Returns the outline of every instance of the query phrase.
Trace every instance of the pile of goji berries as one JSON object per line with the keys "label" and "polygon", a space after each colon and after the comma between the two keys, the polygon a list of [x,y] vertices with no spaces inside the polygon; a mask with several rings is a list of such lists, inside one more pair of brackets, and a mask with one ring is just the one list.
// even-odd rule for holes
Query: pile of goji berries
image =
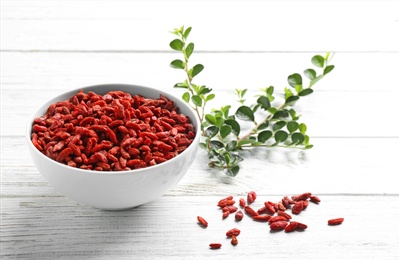
{"label": "pile of goji berries", "polygon": [[100,95],[93,92],[86,93],[80,91],[67,100],[49,105],[46,115],[34,119],[31,139],[33,144],[37,149],[48,157],[66,165],[83,169],[102,171],[118,171],[142,168],[164,162],[174,157],[186,149],[192,142],[195,136],[195,130],[189,118],[179,112],[174,102],[161,95],[156,100],[120,91],[111,91],[104,95]]}
{"label": "pile of goji berries", "polygon": [[[239,204],[246,214],[255,221],[264,222],[268,222],[271,231],[273,232],[283,230],[287,233],[297,230],[303,230],[307,229],[307,225],[296,221],[292,221],[292,216],[285,211],[291,209],[292,214],[298,215],[309,206],[309,201],[317,204],[321,201],[317,196],[313,195],[309,192],[289,197],[285,195],[280,201],[276,202],[268,201],[264,202],[264,206],[256,210],[249,206],[252,203],[256,200],[257,196],[254,191],[247,192],[247,199],[241,198],[239,200]],[[234,206],[236,202],[233,198],[233,196],[229,196],[220,200],[217,205],[222,211],[222,217],[223,219],[227,218],[230,214],[235,213],[235,220],[240,221],[243,219],[244,215],[243,211]],[[226,232],[226,237],[231,237],[231,245],[237,245],[238,241],[237,236],[242,232],[238,229],[234,228]],[[328,220],[328,225],[338,225],[344,222],[344,218],[336,218]],[[197,220],[204,228],[208,227],[208,222],[202,217],[198,215]],[[212,249],[219,249],[223,245],[220,243],[212,243],[208,246]]]}

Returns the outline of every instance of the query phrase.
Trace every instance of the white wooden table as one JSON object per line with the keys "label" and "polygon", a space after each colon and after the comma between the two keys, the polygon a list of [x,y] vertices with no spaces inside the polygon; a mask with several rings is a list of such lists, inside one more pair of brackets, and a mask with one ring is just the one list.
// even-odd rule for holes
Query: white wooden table
{"label": "white wooden table", "polygon": [[[125,1],[1,1],[1,259],[203,259],[210,257],[221,259],[399,259],[399,208],[398,175],[399,144],[398,115],[399,1]],[[197,46],[192,61],[205,64],[205,69],[196,81],[212,88],[222,102],[235,104],[234,88],[249,88],[249,95],[254,95],[259,88],[274,85],[280,92],[286,84],[286,76],[309,68],[312,55],[333,51],[335,70],[315,87],[316,92],[297,105],[315,148],[306,151],[286,150],[254,150],[245,152],[246,159],[238,176],[233,178],[208,168],[206,154],[201,150],[189,171],[179,184],[159,200],[127,211],[103,211],[79,204],[57,193],[41,176],[29,156],[24,136],[27,119],[34,109],[49,98],[72,88],[105,83],[125,83],[146,85],[181,93],[171,87],[183,78],[182,72],[169,68],[169,63],[180,55],[169,50],[168,44],[174,38],[167,32],[182,25],[193,26],[191,39]],[[271,233],[267,224],[252,221],[247,215],[237,224],[232,216],[222,221],[220,212],[215,205],[219,199],[232,195],[238,200],[252,190],[259,196],[253,207],[261,207],[263,201],[277,201],[283,196],[310,191],[321,198],[320,206],[312,204],[296,218],[309,226],[305,232]],[[234,227],[241,229],[238,246],[232,246],[224,233]],[[344,216],[345,221],[341,226],[327,226],[327,219]],[[197,226],[197,214],[205,217],[209,223],[207,230]],[[209,250],[210,242],[222,242],[221,250]]]}

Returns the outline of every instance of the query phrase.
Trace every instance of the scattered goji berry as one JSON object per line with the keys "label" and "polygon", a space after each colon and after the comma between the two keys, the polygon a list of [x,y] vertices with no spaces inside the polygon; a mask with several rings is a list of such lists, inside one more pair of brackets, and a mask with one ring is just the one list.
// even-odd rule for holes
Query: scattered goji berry
{"label": "scattered goji berry", "polygon": [[272,216],[270,215],[257,215],[259,216],[255,216],[251,217],[254,219],[252,220],[258,221],[265,222],[269,221]]}
{"label": "scattered goji berry", "polygon": [[303,210],[304,206],[303,200],[300,200],[296,201],[296,202],[292,208],[292,213],[297,215]]}
{"label": "scattered goji berry", "polygon": [[244,211],[252,217],[254,216],[258,216],[259,214],[255,211],[254,210],[254,209],[249,206],[245,206],[244,209]]}
{"label": "scattered goji berry", "polygon": [[228,237],[237,236],[240,234],[240,230],[236,228],[234,228],[226,232],[226,236]]}
{"label": "scattered goji berry", "polygon": [[243,219],[244,215],[242,211],[240,210],[236,212],[235,217],[236,221],[241,221]]}
{"label": "scattered goji berry", "polygon": [[238,241],[236,236],[234,234],[231,238],[231,244],[235,246],[236,245],[238,244]]}
{"label": "scattered goji berry", "polygon": [[257,196],[255,192],[253,191],[251,191],[247,193],[247,200],[248,204],[250,204],[254,202],[256,200]]}
{"label": "scattered goji berry", "polygon": [[292,232],[296,230],[298,226],[298,222],[290,222],[285,228],[285,232]]}
{"label": "scattered goji berry", "polygon": [[222,215],[222,219],[224,219],[228,217],[230,213],[229,211],[224,211]]}
{"label": "scattered goji berry", "polygon": [[209,244],[209,247],[212,249],[219,249],[223,246],[222,245],[221,243],[213,243]]}
{"label": "scattered goji berry", "polygon": [[206,228],[208,226],[208,222],[202,217],[201,216],[197,216],[197,219],[200,224],[204,227]]}
{"label": "scattered goji berry", "polygon": [[328,225],[339,225],[343,223],[344,219],[345,218],[334,218],[336,219],[332,219],[328,220]]}
{"label": "scattered goji berry", "polygon": [[281,230],[285,228],[288,224],[288,222],[284,221],[277,221],[270,224],[270,229],[273,230]]}
{"label": "scattered goji berry", "polygon": [[240,206],[243,208],[246,206],[246,203],[244,199],[242,198],[240,198],[239,201]]}
{"label": "scattered goji berry", "polygon": [[264,204],[268,212],[272,215],[276,212],[275,208],[274,207],[274,203],[269,201],[267,202],[264,203]]}
{"label": "scattered goji berry", "polygon": [[275,217],[271,217],[268,221],[270,223],[276,222],[279,221],[288,221],[288,219],[283,216],[273,216]]}
{"label": "scattered goji berry", "polygon": [[315,197],[314,195],[310,197],[310,201],[316,203],[320,203],[321,200],[316,196]]}
{"label": "scattered goji berry", "polygon": [[282,211],[278,211],[277,214],[278,212],[278,216],[282,216],[286,218],[287,219],[292,219],[292,216],[287,213]]}

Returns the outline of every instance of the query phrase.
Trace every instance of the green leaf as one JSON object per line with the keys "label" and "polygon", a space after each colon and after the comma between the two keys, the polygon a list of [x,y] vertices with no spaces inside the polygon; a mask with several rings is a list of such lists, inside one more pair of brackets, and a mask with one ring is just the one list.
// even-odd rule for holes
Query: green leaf
{"label": "green leaf", "polygon": [[291,87],[295,87],[297,85],[302,85],[302,78],[300,74],[296,73],[293,74],[288,77],[288,82]]}
{"label": "green leaf", "polygon": [[284,88],[284,92],[285,94],[284,95],[285,99],[289,98],[289,97],[294,95],[295,94],[291,91],[292,90],[286,87]]}
{"label": "green leaf", "polygon": [[246,106],[242,106],[238,108],[235,114],[237,117],[238,118],[245,121],[254,121],[254,115],[252,109]]}
{"label": "green leaf", "polygon": [[311,88],[306,88],[308,89],[305,89],[298,93],[300,94],[297,95],[301,96],[305,96],[310,94],[314,92],[313,91]]}
{"label": "green leaf", "polygon": [[219,128],[215,126],[211,126],[209,127],[205,130],[205,132],[207,137],[211,138],[217,135],[219,131]]}
{"label": "green leaf", "polygon": [[267,121],[259,125],[257,129],[260,130],[266,129],[269,125],[269,121]]}
{"label": "green leaf", "polygon": [[291,121],[287,123],[287,128],[290,133],[292,133],[296,131],[299,127],[299,124],[295,121]]}
{"label": "green leaf", "polygon": [[209,123],[213,125],[215,125],[216,121],[216,119],[213,115],[209,114],[206,114],[205,116],[205,120]]}
{"label": "green leaf", "polygon": [[184,69],[185,66],[183,61],[182,61],[178,59],[174,60],[170,63],[170,65],[171,67],[177,69]]}
{"label": "green leaf", "polygon": [[243,145],[248,144],[250,144],[256,141],[257,140],[251,139],[243,139],[245,140],[240,140],[242,141],[238,142],[237,146],[240,147]]}
{"label": "green leaf", "polygon": [[311,80],[315,78],[316,76],[316,71],[312,69],[307,69],[304,71],[304,75]]}
{"label": "green leaf", "polygon": [[288,137],[288,133],[282,130],[278,130],[280,131],[277,131],[274,135],[275,140],[277,143],[284,142]]}
{"label": "green leaf", "polygon": [[176,39],[170,42],[170,46],[173,50],[182,51],[184,45],[182,41],[180,39]]}
{"label": "green leaf", "polygon": [[205,101],[209,101],[215,98],[215,94],[210,94],[205,97]]}
{"label": "green leaf", "polygon": [[229,116],[229,111],[231,107],[230,105],[226,105],[228,106],[223,106],[221,107],[221,111],[223,115],[223,117],[227,119]]}
{"label": "green leaf", "polygon": [[234,165],[234,166],[228,169],[225,169],[225,174],[229,176],[234,177],[239,173],[240,167],[238,165]]}
{"label": "green leaf", "polygon": [[299,100],[299,96],[291,96],[287,98],[285,102],[287,105],[290,104],[294,103],[295,101]]}
{"label": "green leaf", "polygon": [[187,59],[190,57],[194,50],[194,45],[193,43],[189,43],[186,48],[185,51],[185,52]]}
{"label": "green leaf", "polygon": [[225,119],[225,124],[229,125],[230,127],[231,125],[231,129],[234,135],[238,136],[240,133],[240,126],[239,124],[236,120],[230,119],[226,120]]}
{"label": "green leaf", "polygon": [[282,129],[286,124],[286,122],[284,121],[279,121],[275,123],[272,128],[274,132],[275,131]]}
{"label": "green leaf", "polygon": [[231,151],[235,150],[235,149],[237,145],[237,141],[235,140],[233,140],[231,141],[226,144],[226,149],[227,151]]}
{"label": "green leaf", "polygon": [[190,93],[189,92],[185,92],[182,96],[182,98],[187,104],[189,102],[190,98]]}
{"label": "green leaf", "polygon": [[199,64],[195,65],[192,69],[191,74],[192,79],[193,78],[201,72],[204,68],[205,67],[201,64]]}
{"label": "green leaf", "polygon": [[278,111],[274,113],[273,118],[273,119],[284,118],[288,117],[289,115],[288,111],[286,110],[278,110]]}
{"label": "green leaf", "polygon": [[183,36],[185,39],[189,36],[189,35],[191,31],[192,27],[189,27],[184,31]]}
{"label": "green leaf", "polygon": [[215,116],[216,121],[215,124],[216,126],[221,127],[224,123],[224,119],[219,115],[220,116]]}
{"label": "green leaf", "polygon": [[274,91],[274,87],[273,86],[269,86],[266,90],[266,93],[270,95],[272,95]]}
{"label": "green leaf", "polygon": [[224,144],[222,142],[215,140],[211,140],[210,143],[210,147],[213,148],[217,149],[224,148]]}
{"label": "green leaf", "polygon": [[222,138],[223,139],[230,134],[232,130],[231,126],[227,125],[223,125],[220,129],[220,134]]}
{"label": "green leaf", "polygon": [[201,107],[202,107],[202,99],[201,97],[197,95],[193,95],[191,98],[192,101],[196,106]]}
{"label": "green leaf", "polygon": [[314,55],[316,56],[312,57],[311,61],[313,65],[317,66],[315,67],[323,68],[324,66],[324,61],[325,61],[323,57],[319,55]]}
{"label": "green leaf", "polygon": [[271,107],[271,105],[269,99],[265,96],[261,96],[257,99],[257,103],[260,104],[262,109],[267,110]]}
{"label": "green leaf", "polygon": [[174,88],[183,88],[188,89],[188,87],[187,83],[178,83],[174,85]]}
{"label": "green leaf", "polygon": [[307,126],[303,123],[302,122],[299,126],[299,131],[303,134],[305,134],[307,129]]}
{"label": "green leaf", "polygon": [[196,90],[197,92],[197,94],[206,94],[212,91],[212,89],[206,87],[206,86],[202,86],[200,87]]}
{"label": "green leaf", "polygon": [[325,75],[332,71],[334,69],[334,65],[330,65],[326,66],[326,68],[324,70],[323,74]]}
{"label": "green leaf", "polygon": [[257,137],[259,142],[263,143],[265,142],[272,137],[273,134],[272,133],[270,130],[266,130],[261,132],[257,135],[259,136]]}
{"label": "green leaf", "polygon": [[296,115],[296,111],[294,109],[290,109],[289,112],[290,115],[293,120],[298,120],[299,118],[300,117]]}
{"label": "green leaf", "polygon": [[297,145],[302,144],[305,139],[304,135],[301,133],[297,133],[299,132],[292,134],[291,138],[292,142],[292,144],[296,144]]}

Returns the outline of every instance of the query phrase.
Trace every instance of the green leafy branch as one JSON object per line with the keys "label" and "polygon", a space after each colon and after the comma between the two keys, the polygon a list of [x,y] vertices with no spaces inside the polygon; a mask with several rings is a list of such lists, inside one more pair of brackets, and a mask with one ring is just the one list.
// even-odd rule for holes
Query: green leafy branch
{"label": "green leafy branch", "polygon": [[[299,121],[300,117],[294,107],[299,100],[313,93],[312,87],[334,69],[334,65],[329,64],[332,57],[328,52],[324,56],[316,55],[312,57],[311,62],[315,67],[303,70],[303,74],[307,79],[305,83],[301,74],[297,73],[289,75],[287,79],[289,87],[284,87],[283,101],[277,102],[273,86],[261,89],[261,93],[255,97],[257,101],[247,106],[245,96],[248,89],[236,89],[235,93],[238,98],[239,107],[234,113],[230,113],[231,105],[223,106],[219,109],[214,109],[209,113],[205,113],[205,105],[215,97],[211,89],[193,83],[193,78],[204,69],[203,65],[197,64],[190,68],[188,64],[194,49],[194,43],[187,43],[187,39],[191,31],[191,27],[186,29],[182,27],[173,31],[179,38],[173,40],[169,46],[174,50],[179,51],[183,54],[184,60],[176,59],[171,62],[171,67],[184,70],[187,78],[181,83],[177,83],[174,87],[186,89],[182,96],[183,100],[192,106],[201,121],[201,128],[203,139],[199,145],[207,151],[210,162],[208,166],[222,170],[229,176],[236,176],[240,169],[239,163],[244,160],[240,153],[243,149],[258,147],[277,147],[307,149],[312,148],[310,137],[306,134],[307,128],[306,124]],[[244,123],[252,125],[247,133],[242,134],[241,129]],[[255,120],[260,117],[261,121]]]}

